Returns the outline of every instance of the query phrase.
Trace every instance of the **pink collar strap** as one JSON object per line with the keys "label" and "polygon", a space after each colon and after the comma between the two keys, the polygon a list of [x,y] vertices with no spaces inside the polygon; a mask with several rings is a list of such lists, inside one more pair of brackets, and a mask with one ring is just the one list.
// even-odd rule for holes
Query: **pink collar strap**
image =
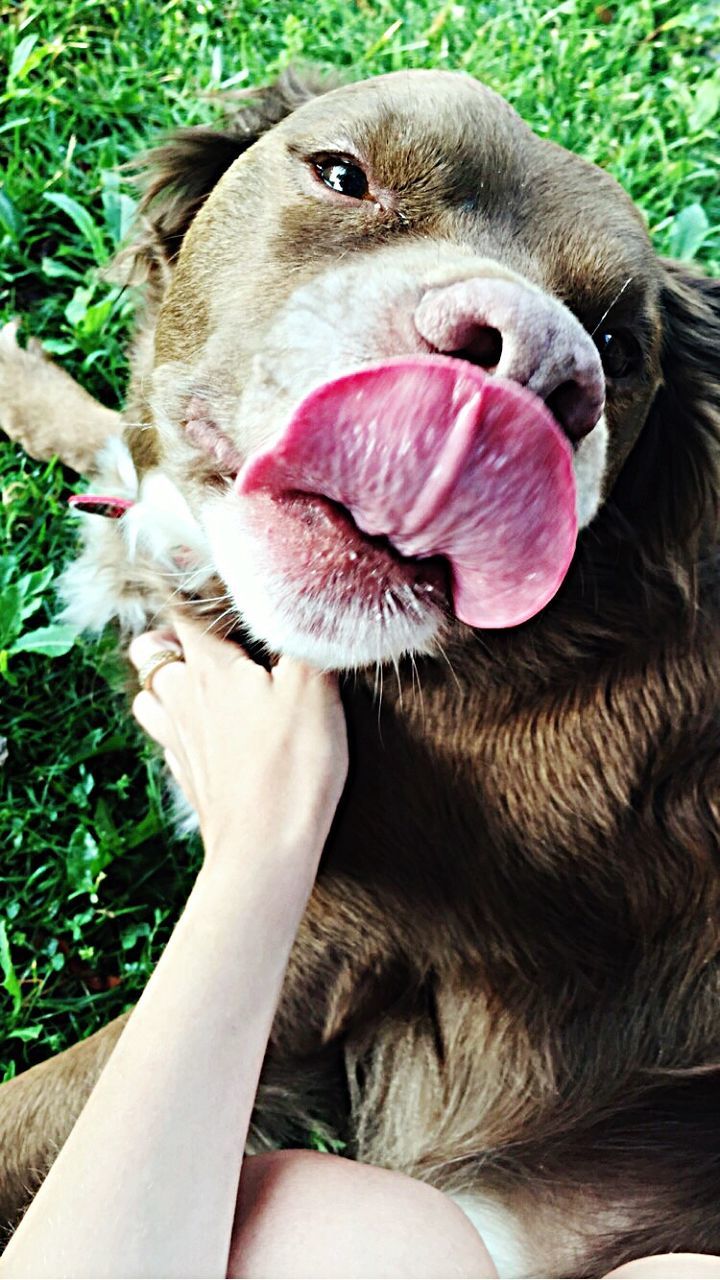
{"label": "pink collar strap", "polygon": [[[120,519],[136,503],[133,499],[111,495],[103,495],[87,493],[71,495],[68,500],[68,504],[71,509],[86,514],[90,514],[112,519]],[[196,561],[196,556],[189,548],[177,545],[171,557],[173,563],[178,570],[186,571],[192,568]]]}
{"label": "pink collar strap", "polygon": [[116,496],[83,493],[70,496],[67,503],[71,509],[83,513],[97,515],[113,519],[119,519],[135,504],[133,499]]}

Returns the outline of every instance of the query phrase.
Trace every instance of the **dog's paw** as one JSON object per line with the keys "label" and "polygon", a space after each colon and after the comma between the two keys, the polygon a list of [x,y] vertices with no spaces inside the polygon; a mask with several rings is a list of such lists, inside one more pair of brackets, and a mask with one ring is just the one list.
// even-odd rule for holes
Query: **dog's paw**
{"label": "dog's paw", "polygon": [[99,404],[63,370],[49,359],[40,342],[32,337],[24,349],[18,342],[19,321],[13,320],[0,329],[0,428],[33,458],[44,461],[56,456],[79,473],[91,471],[95,457],[108,439],[119,434],[122,424],[120,415]]}
{"label": "dog's paw", "polygon": [[[20,390],[22,379],[30,374],[29,367],[37,357],[38,353],[32,354],[20,347],[17,339],[21,321],[14,319],[4,324],[0,330],[0,425],[10,436],[12,429],[12,422],[18,411],[17,401],[20,397]],[[4,427],[7,420],[8,426]]]}
{"label": "dog's paw", "polygon": [[0,370],[4,360],[19,362],[20,364],[31,365],[38,359],[46,361],[50,358],[39,340],[34,337],[29,338],[25,349],[21,348],[17,340],[17,336],[21,326],[20,319],[13,319],[0,328]]}
{"label": "dog's paw", "polygon": [[31,457],[42,460],[50,459],[57,451],[53,424],[37,414],[36,405],[39,381],[43,382],[50,365],[42,346],[36,339],[31,339],[26,349],[18,344],[19,320],[11,320],[0,329],[0,426],[10,439],[18,442]]}

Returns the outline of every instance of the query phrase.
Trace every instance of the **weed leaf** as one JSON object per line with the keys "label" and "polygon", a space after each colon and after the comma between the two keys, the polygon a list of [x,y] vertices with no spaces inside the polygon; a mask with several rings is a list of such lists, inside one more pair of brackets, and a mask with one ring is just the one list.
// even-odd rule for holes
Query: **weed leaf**
{"label": "weed leaf", "polygon": [[8,81],[11,82],[21,78],[30,58],[33,49],[38,39],[38,34],[29,34],[19,41],[13,53],[9,69]]}
{"label": "weed leaf", "polygon": [[71,836],[66,857],[66,867],[68,878],[73,890],[77,892],[92,892],[97,877],[103,869],[107,861],[92,833],[82,826],[78,826]]}
{"label": "weed leaf", "polygon": [[5,921],[0,917],[0,969],[3,975],[2,985],[10,996],[13,1002],[13,1013],[17,1015],[22,1005],[22,994],[20,985],[12,959]]}
{"label": "weed leaf", "polygon": [[75,629],[65,624],[53,624],[48,626],[31,631],[20,637],[12,646],[10,650],[11,655],[23,652],[28,653],[37,653],[49,657],[59,657],[68,653],[73,646],[77,637],[77,633]]}
{"label": "weed leaf", "polygon": [[714,119],[720,108],[720,80],[713,78],[701,82],[697,87],[693,96],[693,106],[688,115],[688,126],[692,133],[699,132],[708,126]]}
{"label": "weed leaf", "polygon": [[672,257],[685,261],[693,259],[711,230],[708,218],[702,206],[698,203],[694,203],[681,211],[674,219],[670,229],[669,238],[669,251]]}
{"label": "weed leaf", "polygon": [[95,223],[87,210],[71,197],[59,192],[44,192],[44,198],[58,207],[70,219],[85,238],[92,250],[97,265],[104,265],[108,257],[102,231]]}
{"label": "weed leaf", "polygon": [[22,228],[22,216],[3,189],[0,187],[0,223],[14,240],[17,240]]}

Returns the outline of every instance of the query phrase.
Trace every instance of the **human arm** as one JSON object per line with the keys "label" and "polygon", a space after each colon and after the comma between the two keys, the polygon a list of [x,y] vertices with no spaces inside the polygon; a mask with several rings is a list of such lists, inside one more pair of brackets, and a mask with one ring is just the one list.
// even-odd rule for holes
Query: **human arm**
{"label": "human arm", "polygon": [[[344,719],[334,681],[293,663],[283,662],[269,675],[236,650],[179,621],[177,630],[187,662],[170,664],[156,674],[153,690],[135,700],[138,719],[166,749],[173,771],[199,813],[206,860],[167,948],[82,1115],[0,1263],[0,1275],[144,1276],[225,1275],[242,1155],[260,1069],[288,957],[344,781],[347,763]],[[140,666],[151,650],[166,647],[166,638],[136,642],[132,657]]]}

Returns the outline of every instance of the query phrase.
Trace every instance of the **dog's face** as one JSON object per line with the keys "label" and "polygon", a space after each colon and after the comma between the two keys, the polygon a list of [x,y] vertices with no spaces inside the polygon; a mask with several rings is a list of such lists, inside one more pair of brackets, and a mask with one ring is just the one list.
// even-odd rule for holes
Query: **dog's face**
{"label": "dog's face", "polygon": [[[350,666],[431,648],[455,610],[432,538],[399,543],[381,519],[418,485],[414,470],[424,447],[423,424],[413,427],[416,405],[409,404],[402,446],[385,469],[362,440],[354,464],[371,475],[381,513],[371,528],[337,508],[337,489],[320,477],[313,488],[289,480],[281,501],[254,507],[232,482],[250,458],[282,437],[302,401],[317,385],[406,356],[441,368],[452,384],[469,366],[523,387],[548,408],[567,441],[580,527],[592,520],[638,436],[659,383],[661,272],[636,209],[611,177],[575,156],[536,137],[502,99],[465,75],[411,71],[345,87],[310,100],[261,137],[226,171],[187,234],[158,326],[152,398],[162,469],[180,489],[207,534],[211,555],[252,633],[271,647],[329,665]],[[377,412],[399,394],[392,380],[359,429],[371,434]],[[520,511],[505,529],[506,542],[522,535]],[[512,466],[500,499],[512,507]],[[333,470],[333,451],[327,446],[324,466]]]}

